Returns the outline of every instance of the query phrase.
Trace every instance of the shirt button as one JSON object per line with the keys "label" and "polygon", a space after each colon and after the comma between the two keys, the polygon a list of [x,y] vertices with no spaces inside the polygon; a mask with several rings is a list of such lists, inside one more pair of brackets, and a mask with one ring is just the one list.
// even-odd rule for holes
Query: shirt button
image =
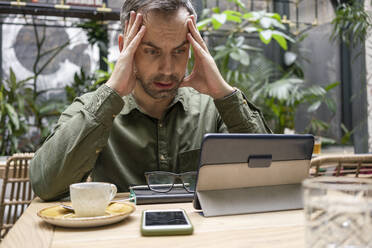
{"label": "shirt button", "polygon": [[159,123],[159,126],[160,128],[164,126],[163,125],[162,123]]}
{"label": "shirt button", "polygon": [[245,100],[243,100],[243,104],[247,104],[247,101]]}
{"label": "shirt button", "polygon": [[101,149],[96,149],[96,154],[99,154],[101,151]]}
{"label": "shirt button", "polygon": [[165,156],[161,154],[160,156],[160,160],[164,161],[165,160]]}

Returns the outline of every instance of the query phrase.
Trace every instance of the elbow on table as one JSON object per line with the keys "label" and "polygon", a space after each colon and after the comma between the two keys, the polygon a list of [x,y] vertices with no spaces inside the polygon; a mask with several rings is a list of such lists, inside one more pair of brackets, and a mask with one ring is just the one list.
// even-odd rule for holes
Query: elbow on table
{"label": "elbow on table", "polygon": [[[42,175],[43,175],[42,171],[38,170],[34,165],[34,161],[32,160],[30,164],[29,173],[30,181],[33,192],[44,201],[51,201],[59,199],[67,195],[68,192],[60,193],[55,191],[53,185],[48,185],[45,181]],[[51,184],[53,183],[48,183]]]}

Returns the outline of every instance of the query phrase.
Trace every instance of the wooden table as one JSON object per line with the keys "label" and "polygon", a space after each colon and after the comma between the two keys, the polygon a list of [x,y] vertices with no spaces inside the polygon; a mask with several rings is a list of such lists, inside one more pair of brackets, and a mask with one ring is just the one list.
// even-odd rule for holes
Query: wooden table
{"label": "wooden table", "polygon": [[[64,248],[75,247],[84,248],[101,247],[105,248],[122,247],[159,247],[163,248],[184,247],[204,247],[266,247],[271,248],[275,247],[296,248],[304,247],[304,218],[302,210],[286,211],[218,217],[204,217],[194,210],[191,203],[150,205],[138,205],[134,213],[123,221],[116,224],[101,227],[77,229],[55,227],[44,222],[35,214],[39,210],[57,203],[45,203],[36,198],[1,243],[1,247],[13,247]],[[140,222],[142,210],[147,209],[168,209],[170,208],[182,208],[186,210],[194,226],[194,234],[186,236],[142,237],[140,233]],[[120,197],[125,197],[125,194],[119,194]]]}

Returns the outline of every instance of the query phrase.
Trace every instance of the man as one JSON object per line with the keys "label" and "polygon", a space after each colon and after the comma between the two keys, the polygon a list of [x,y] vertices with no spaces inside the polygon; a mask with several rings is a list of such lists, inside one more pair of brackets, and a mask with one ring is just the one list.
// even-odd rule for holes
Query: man
{"label": "man", "polygon": [[[116,184],[119,191],[127,191],[130,184],[145,184],[144,172],[158,170],[180,172],[197,170],[200,145],[204,134],[220,132],[264,133],[271,131],[264,122],[259,110],[246,100],[242,93],[225,82],[196,27],[196,15],[190,0],[126,0],[123,5],[121,15],[123,34],[119,35],[119,44],[120,54],[113,72],[108,82],[94,92],[86,94],[75,100],[61,116],[53,133],[36,153],[30,168],[30,176],[34,192],[45,200],[52,200],[66,195],[70,184],[82,181],[90,174],[94,181],[103,181]],[[191,45],[194,49],[195,65],[191,74],[185,76]]]}

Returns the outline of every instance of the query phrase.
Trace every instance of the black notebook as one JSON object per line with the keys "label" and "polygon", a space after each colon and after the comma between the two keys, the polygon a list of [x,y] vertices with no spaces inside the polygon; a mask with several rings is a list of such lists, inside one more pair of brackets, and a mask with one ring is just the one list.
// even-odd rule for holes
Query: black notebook
{"label": "black notebook", "polygon": [[149,189],[147,185],[142,185],[138,186],[133,186],[129,187],[130,192],[130,196],[133,200],[132,201],[137,205],[147,204],[168,203],[192,202],[194,197],[194,193],[191,193],[185,190],[182,185],[180,186],[173,186],[172,190],[168,192],[164,193],[156,192]]}

